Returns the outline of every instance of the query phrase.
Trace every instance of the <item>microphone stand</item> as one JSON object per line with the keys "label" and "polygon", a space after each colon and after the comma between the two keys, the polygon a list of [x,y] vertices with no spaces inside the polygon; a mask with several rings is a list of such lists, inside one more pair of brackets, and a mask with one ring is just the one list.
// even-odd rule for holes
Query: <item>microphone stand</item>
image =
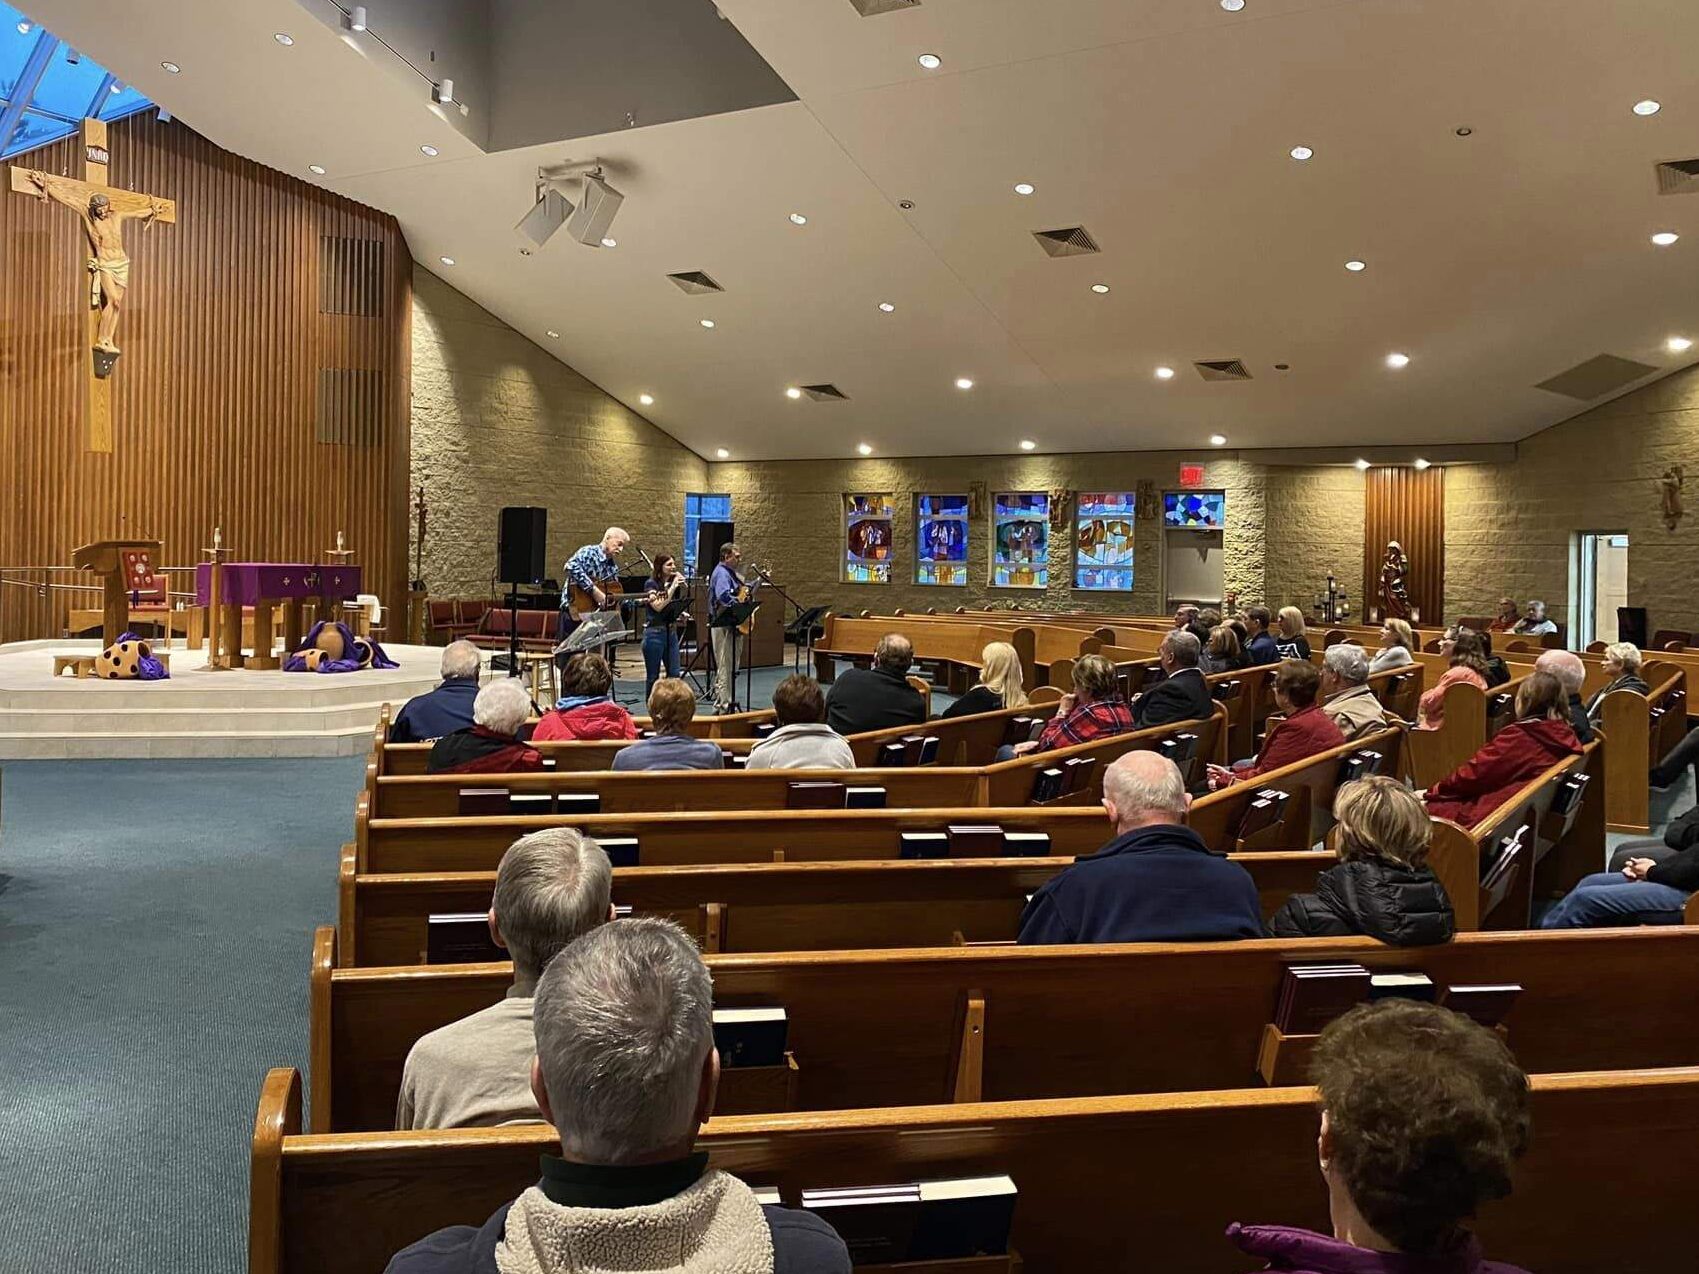
{"label": "microphone stand", "polygon": [[[776,583],[766,571],[751,567],[753,571],[765,585],[769,587],[797,612],[791,623],[802,617],[806,609],[782,587]],[[801,646],[793,641],[793,672],[803,672],[800,661],[804,658]],[[808,645],[812,646],[812,624],[809,628],[810,635]]]}

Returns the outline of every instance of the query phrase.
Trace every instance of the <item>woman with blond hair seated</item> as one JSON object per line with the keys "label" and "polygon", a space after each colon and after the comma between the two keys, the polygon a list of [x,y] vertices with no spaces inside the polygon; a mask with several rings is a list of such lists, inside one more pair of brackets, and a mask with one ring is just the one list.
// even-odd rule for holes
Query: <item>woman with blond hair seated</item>
{"label": "woman with blond hair seated", "polygon": [[1370,675],[1387,670],[1411,665],[1414,661],[1412,650],[1415,643],[1414,633],[1409,623],[1401,618],[1389,617],[1382,625],[1378,653],[1370,660]]}
{"label": "woman with blond hair seated", "polygon": [[1282,660],[1310,660],[1311,648],[1306,636],[1306,624],[1302,611],[1294,606],[1287,606],[1278,611],[1277,620],[1279,635],[1275,637],[1276,650]]}
{"label": "woman with blond hair seated", "polygon": [[1434,686],[1420,696],[1417,728],[1431,730],[1440,728],[1443,724],[1444,696],[1449,687],[1460,682],[1472,685],[1484,692],[1488,687],[1489,670],[1482,641],[1479,635],[1463,628],[1450,644],[1450,665]]}
{"label": "woman with blond hair seated", "polygon": [[1591,721],[1598,724],[1602,715],[1602,701],[1607,694],[1617,690],[1628,690],[1643,696],[1649,694],[1649,685],[1641,676],[1643,659],[1641,650],[1632,643],[1618,642],[1606,646],[1603,652],[1604,659],[1602,670],[1609,680],[1589,701],[1586,711]]}
{"label": "woman with blond hair seated", "polygon": [[1422,799],[1401,782],[1385,776],[1371,776],[1340,788],[1334,799],[1334,847],[1340,862],[1319,875],[1315,892],[1291,895],[1268,923],[1274,937],[1307,937],[1365,935],[1394,946],[1419,946],[1449,941],[1455,930],[1453,909],[1442,885],[1425,864],[1433,825]]}
{"label": "woman with blond hair seated", "polygon": [[1247,665],[1239,638],[1234,628],[1225,624],[1218,624],[1211,629],[1208,642],[1200,657],[1199,668],[1206,676],[1224,672],[1241,670]]}
{"label": "woman with blond hair seated", "polygon": [[941,719],[946,719],[1025,706],[1028,700],[1024,687],[1023,671],[1015,648],[1007,642],[992,642],[983,647],[980,680],[941,714]]}

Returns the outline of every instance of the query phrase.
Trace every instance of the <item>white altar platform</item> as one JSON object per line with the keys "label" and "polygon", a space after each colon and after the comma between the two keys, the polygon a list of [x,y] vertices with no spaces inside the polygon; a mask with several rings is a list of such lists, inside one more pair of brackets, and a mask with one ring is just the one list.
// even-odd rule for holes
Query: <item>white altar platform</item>
{"label": "white altar platform", "polygon": [[171,678],[161,682],[111,681],[52,675],[54,653],[99,653],[100,641],[59,639],[0,644],[0,760],[86,758],[332,756],[367,752],[381,705],[389,701],[397,710],[404,701],[438,683],[441,648],[385,644],[385,651],[401,667],[344,674],[288,673],[252,670],[208,671],[205,650],[187,650],[179,639],[171,650]]}

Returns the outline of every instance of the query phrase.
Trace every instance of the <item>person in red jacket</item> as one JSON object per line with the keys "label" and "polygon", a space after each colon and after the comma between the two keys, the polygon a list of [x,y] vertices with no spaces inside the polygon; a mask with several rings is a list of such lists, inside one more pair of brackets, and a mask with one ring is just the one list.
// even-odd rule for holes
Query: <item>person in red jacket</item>
{"label": "person in red jacket", "polygon": [[582,651],[569,661],[562,675],[562,695],[553,708],[543,715],[532,736],[533,741],[572,740],[635,739],[638,731],[629,712],[610,698],[614,675],[602,655]]}
{"label": "person in red jacket", "polygon": [[1516,720],[1496,733],[1471,759],[1428,789],[1424,796],[1431,817],[1448,819],[1466,827],[1473,827],[1540,773],[1583,749],[1569,723],[1567,694],[1561,684],[1549,673],[1535,672],[1523,681],[1516,694]]}
{"label": "person in red jacket", "polygon": [[1285,719],[1271,723],[1255,760],[1247,765],[1242,762],[1232,768],[1211,765],[1208,771],[1212,790],[1255,779],[1272,770],[1303,760],[1346,742],[1339,728],[1317,703],[1321,674],[1312,662],[1288,659],[1279,665],[1274,678],[1273,695]]}

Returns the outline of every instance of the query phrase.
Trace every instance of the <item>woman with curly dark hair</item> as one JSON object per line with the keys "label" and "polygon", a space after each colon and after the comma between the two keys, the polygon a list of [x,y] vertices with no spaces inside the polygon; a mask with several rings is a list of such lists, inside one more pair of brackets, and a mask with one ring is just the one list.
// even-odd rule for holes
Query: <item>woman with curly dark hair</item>
{"label": "woman with curly dark hair", "polygon": [[1317,1158],[1329,1192],[1333,1236],[1291,1227],[1234,1224],[1227,1235],[1241,1250],[1291,1274],[1524,1274],[1518,1267],[1482,1259],[1478,1241],[1463,1224],[1485,1203],[1511,1194],[1511,1167],[1529,1146],[1530,1128],[1528,1081],[1499,1035],[1450,1010],[1411,1000],[1393,999],[1357,1007],[1323,1029],[1311,1065],[1321,1113]]}

